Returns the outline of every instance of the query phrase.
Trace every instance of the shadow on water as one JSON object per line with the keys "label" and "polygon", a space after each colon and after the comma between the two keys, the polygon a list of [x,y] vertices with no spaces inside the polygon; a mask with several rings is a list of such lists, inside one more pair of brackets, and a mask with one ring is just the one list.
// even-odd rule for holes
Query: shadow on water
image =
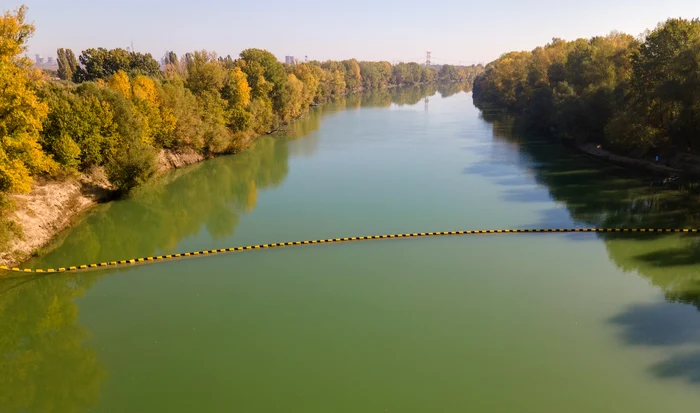
{"label": "shadow on water", "polygon": [[696,384],[700,384],[700,318],[697,311],[690,306],[672,305],[661,302],[652,304],[638,305],[629,308],[621,314],[612,318],[609,322],[620,327],[622,331],[622,339],[626,344],[634,346],[643,346],[662,349],[667,357],[649,367],[649,371],[657,377],[662,378],[680,378]]}
{"label": "shadow on water", "polygon": [[[650,177],[640,178],[638,173],[597,161],[537,137],[526,139],[514,132],[514,119],[504,115],[486,114],[482,117],[493,124],[493,134],[496,141],[506,142],[526,161],[524,166],[531,174],[535,183],[539,184],[549,192],[553,200],[564,203],[572,218],[592,226],[662,228],[692,227],[700,224],[700,202],[697,194],[688,192],[666,190],[649,185],[656,178]],[[494,169],[502,179],[495,183],[500,183],[509,179],[520,179],[521,171],[513,169],[511,176],[503,171],[503,165],[495,165]],[[489,165],[474,165],[469,170],[470,174],[489,170]],[[651,239],[656,237],[645,234],[640,238]]]}
{"label": "shadow on water", "polygon": [[517,176],[515,177],[509,176],[496,182],[499,186],[511,186],[515,187],[520,186],[529,186],[532,184],[528,178],[523,176]]}
{"label": "shadow on water", "polygon": [[[669,228],[697,228],[700,223],[700,198],[695,191],[671,190],[649,185],[655,178],[600,162],[537,137],[525,137],[515,131],[514,119],[502,113],[482,111],[482,118],[493,126],[493,145],[506,145],[527,161],[525,168],[539,188],[531,190],[533,194],[545,190],[555,202],[564,206],[560,209],[545,209],[536,227],[559,226],[567,220],[577,225],[604,227]],[[700,238],[694,235],[673,233],[617,234],[596,234],[605,244],[610,260],[624,272],[632,272],[647,279],[664,293],[665,302],[632,306],[608,321],[620,329],[622,342],[629,345],[663,349],[669,357],[649,367],[649,372],[659,378],[683,378],[690,382],[700,384],[700,281]],[[467,172],[489,177],[495,183],[507,186],[508,202],[527,202],[539,196],[520,196],[527,192],[512,188],[512,183],[520,183],[522,172],[499,163],[496,158],[492,169],[487,163],[470,167]]]}
{"label": "shadow on water", "polygon": [[504,196],[504,199],[508,202],[533,203],[542,203],[551,202],[551,199],[549,195],[546,191],[531,189],[509,189]]}

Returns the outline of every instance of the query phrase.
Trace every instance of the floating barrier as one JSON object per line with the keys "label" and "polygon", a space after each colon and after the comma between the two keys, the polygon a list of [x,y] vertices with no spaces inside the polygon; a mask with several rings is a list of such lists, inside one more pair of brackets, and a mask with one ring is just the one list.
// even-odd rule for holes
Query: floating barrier
{"label": "floating barrier", "polygon": [[378,235],[310,240],[243,246],[228,248],[181,253],[90,264],[58,268],[36,269],[0,266],[0,271],[28,273],[51,273],[70,272],[108,267],[120,267],[132,265],[203,256],[217,254],[243,251],[293,246],[336,243],[371,240],[443,236],[464,235],[495,234],[551,233],[574,233],[578,232],[585,233],[608,233],[612,232],[621,233],[637,232],[648,233],[697,233],[698,229],[684,229],[604,228],[543,228],[541,229],[515,229],[469,230]]}

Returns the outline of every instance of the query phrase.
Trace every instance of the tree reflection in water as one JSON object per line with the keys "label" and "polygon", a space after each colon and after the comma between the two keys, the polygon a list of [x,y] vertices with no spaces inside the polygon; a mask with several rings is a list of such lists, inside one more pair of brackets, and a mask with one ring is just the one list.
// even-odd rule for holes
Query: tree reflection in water
{"label": "tree reflection in water", "polygon": [[[133,198],[100,206],[53,243],[53,252],[26,264],[38,267],[51,267],[71,261],[77,250],[88,263],[173,252],[183,238],[197,235],[204,227],[215,240],[233,235],[241,214],[252,211],[256,206],[259,190],[279,186],[286,178],[289,168],[290,147],[296,148],[294,155],[313,155],[318,144],[315,134],[322,118],[348,108],[388,106],[392,103],[411,104],[436,91],[435,86],[417,86],[409,88],[380,90],[346,97],[315,109],[306,117],[294,123],[285,133],[260,138],[251,148],[234,156],[220,158],[172,172],[139,190]],[[50,276],[6,278],[0,280],[0,410],[4,412],[86,412],[98,404],[100,388],[107,376],[105,367],[101,364],[96,351],[90,347],[90,332],[78,323],[78,307],[75,302],[105,273],[101,272],[75,274],[55,274]],[[289,145],[289,141],[301,138],[300,145]],[[125,269],[116,269],[108,274],[117,274]]]}

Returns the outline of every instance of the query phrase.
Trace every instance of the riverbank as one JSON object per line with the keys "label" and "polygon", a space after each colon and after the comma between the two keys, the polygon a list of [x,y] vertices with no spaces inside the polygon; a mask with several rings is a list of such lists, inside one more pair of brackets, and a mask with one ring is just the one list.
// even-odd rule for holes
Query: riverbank
{"label": "riverbank", "polygon": [[[8,242],[9,248],[0,251],[0,265],[15,266],[36,255],[46,253],[43,249],[51,246],[52,241],[63,231],[69,228],[89,210],[96,205],[114,200],[117,196],[102,168],[94,168],[77,177],[62,181],[37,181],[33,183],[31,192],[27,194],[9,196],[17,207],[11,212],[10,220],[20,228],[20,236],[15,236]],[[156,159],[158,174],[204,161],[208,158],[192,149],[179,152],[160,149]],[[260,136],[255,135],[248,135],[238,150],[243,150]],[[368,91],[361,90],[347,94],[342,98]],[[291,122],[303,121],[305,115],[303,115]],[[456,82],[443,82],[443,84],[461,84]],[[282,132],[275,130],[267,134]],[[286,124],[283,130],[291,125]],[[440,85],[436,82],[431,84]]]}
{"label": "riverbank", "polygon": [[592,143],[575,145],[566,145],[591,157],[623,167],[637,170],[659,175],[664,175],[668,176],[677,175],[683,176],[688,179],[694,180],[700,178],[700,156],[687,153],[683,153],[667,154],[661,157],[658,162],[640,157],[621,155],[607,150],[599,145]]}
{"label": "riverbank", "polygon": [[[77,177],[61,181],[40,180],[33,183],[30,193],[10,195],[10,199],[15,203],[16,207],[11,214],[11,219],[20,229],[19,236],[13,235],[8,244],[10,248],[0,252],[0,265],[14,266],[38,254],[40,250],[51,242],[58,234],[71,226],[79,216],[98,204],[115,200],[116,194],[102,168],[94,168]],[[180,152],[162,150],[158,153],[157,162],[158,174],[200,162],[207,158],[203,155],[192,150]]]}
{"label": "riverbank", "polygon": [[[666,152],[661,155],[658,162],[650,156],[647,150],[624,154],[616,153],[607,149],[604,145],[590,142],[584,143],[577,143],[572,139],[566,139],[544,132],[534,132],[536,137],[545,137],[554,144],[559,144],[572,150],[580,152],[592,158],[627,168],[659,175],[683,175],[692,179],[700,179],[700,156],[688,153]],[[524,136],[530,136],[533,132],[528,131],[528,119],[523,115],[499,106],[482,102],[474,98],[475,105],[486,118],[492,117],[491,112],[506,114],[512,121],[512,127]]]}
{"label": "riverbank", "polygon": [[599,145],[591,143],[586,144],[574,145],[574,148],[592,157],[612,163],[620,166],[642,170],[658,174],[673,175],[684,173],[684,170],[670,165],[678,165],[677,155],[669,160],[665,160],[659,163],[643,159],[619,155],[604,149]]}

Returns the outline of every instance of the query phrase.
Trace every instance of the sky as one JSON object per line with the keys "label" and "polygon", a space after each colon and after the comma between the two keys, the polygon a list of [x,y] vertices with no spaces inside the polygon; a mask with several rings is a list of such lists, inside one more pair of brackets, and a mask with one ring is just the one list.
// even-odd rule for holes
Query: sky
{"label": "sky", "polygon": [[443,0],[439,2],[402,0],[324,0],[246,0],[2,0],[0,10],[5,11],[26,4],[29,8],[28,19],[36,24],[36,32],[29,44],[29,55],[55,56],[56,47],[71,48],[77,53],[89,47],[126,48],[133,42],[135,51],[152,53],[158,60],[169,49],[181,55],[189,51],[204,49],[236,57],[241,50],[253,47],[269,50],[281,60],[288,54],[303,60],[305,54],[311,60],[344,59],[402,61],[424,61],[426,52],[430,49],[433,63],[465,64],[488,63],[503,53],[514,50],[530,50],[557,37],[569,40],[606,34],[615,30],[637,35],[670,17],[700,18],[700,0],[558,0],[523,1],[515,0]]}

